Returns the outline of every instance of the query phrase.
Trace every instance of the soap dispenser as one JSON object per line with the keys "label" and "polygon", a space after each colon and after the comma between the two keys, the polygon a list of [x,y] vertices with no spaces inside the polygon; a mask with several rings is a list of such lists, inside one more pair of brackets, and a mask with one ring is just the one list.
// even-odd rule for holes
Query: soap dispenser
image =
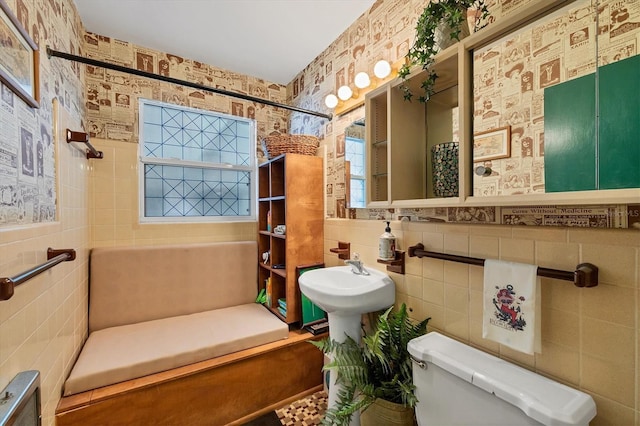
{"label": "soap dispenser", "polygon": [[379,242],[379,259],[384,260],[395,260],[396,238],[391,232],[390,226],[390,222],[387,221],[385,231],[380,237]]}

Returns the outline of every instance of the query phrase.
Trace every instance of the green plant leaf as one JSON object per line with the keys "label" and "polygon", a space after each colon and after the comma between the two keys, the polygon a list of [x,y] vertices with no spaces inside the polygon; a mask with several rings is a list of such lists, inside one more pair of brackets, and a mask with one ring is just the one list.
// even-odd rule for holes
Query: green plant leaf
{"label": "green plant leaf", "polygon": [[331,361],[325,365],[324,370],[334,371],[337,383],[341,385],[335,407],[327,411],[323,424],[332,425],[348,425],[353,413],[367,407],[378,398],[414,407],[417,401],[414,392],[411,361],[407,346],[409,341],[426,333],[429,318],[418,322],[411,319],[404,303],[395,311],[392,307],[381,313],[370,331],[364,331],[360,345],[348,335],[344,342],[338,342],[330,338],[309,342],[331,357]]}
{"label": "green plant leaf", "polygon": [[[410,75],[410,71],[413,67],[420,66],[424,70],[429,70],[434,61],[434,57],[438,52],[439,47],[436,43],[436,32],[441,24],[446,24],[450,29],[449,36],[451,40],[459,40],[461,25],[467,21],[467,9],[475,10],[474,32],[486,23],[489,16],[489,10],[484,0],[439,0],[438,2],[430,1],[417,19],[414,42],[405,57],[405,62],[397,74],[401,79],[406,81]],[[422,94],[418,98],[420,102],[426,102],[434,92],[434,88],[437,75],[431,71],[421,85]],[[404,83],[401,87],[404,100],[411,101],[413,94],[409,86]]]}

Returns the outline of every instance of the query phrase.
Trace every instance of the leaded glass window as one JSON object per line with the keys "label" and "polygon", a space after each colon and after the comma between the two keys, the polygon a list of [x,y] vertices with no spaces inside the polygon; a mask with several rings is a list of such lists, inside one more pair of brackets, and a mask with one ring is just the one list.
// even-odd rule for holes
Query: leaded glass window
{"label": "leaded glass window", "polygon": [[255,220],[255,166],[256,162],[255,127],[253,120],[148,100],[140,100],[140,120],[141,202],[141,221],[232,221]]}

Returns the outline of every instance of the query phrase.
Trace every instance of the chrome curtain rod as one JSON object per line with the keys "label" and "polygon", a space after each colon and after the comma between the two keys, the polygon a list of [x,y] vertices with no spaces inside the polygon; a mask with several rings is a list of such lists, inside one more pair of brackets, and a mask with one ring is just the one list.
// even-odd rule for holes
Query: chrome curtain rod
{"label": "chrome curtain rod", "polygon": [[175,84],[189,87],[214,93],[259,103],[275,107],[315,116],[331,120],[333,115],[305,109],[275,102],[265,99],[243,94],[210,87],[195,83],[156,74],[131,68],[113,64],[106,62],[54,50],[47,46],[46,51],[49,58],[53,57],[57,57],[85,64],[109,69]]}
{"label": "chrome curtain rod", "polygon": [[[588,263],[582,263],[577,266],[575,271],[566,271],[540,267],[537,270],[537,275],[543,277],[572,281],[578,287],[593,287],[598,285],[598,269],[595,265]],[[424,250],[424,245],[419,243],[408,248],[408,253],[409,257],[417,257],[419,258],[426,257],[480,266],[484,266],[485,259],[469,257],[429,251]]]}
{"label": "chrome curtain rod", "polygon": [[8,300],[13,296],[15,287],[42,273],[56,265],[64,261],[73,261],[76,257],[76,253],[74,249],[57,249],[48,248],[47,253],[47,257],[48,261],[13,277],[7,278],[0,278],[0,300]]}

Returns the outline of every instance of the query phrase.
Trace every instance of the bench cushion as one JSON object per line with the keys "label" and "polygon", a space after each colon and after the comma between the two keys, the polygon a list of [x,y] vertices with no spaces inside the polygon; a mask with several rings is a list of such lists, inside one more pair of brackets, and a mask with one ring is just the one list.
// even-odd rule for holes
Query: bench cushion
{"label": "bench cushion", "polygon": [[89,332],[111,327],[206,311],[254,302],[257,292],[257,241],[238,241],[231,242],[186,244],[153,246],[93,248],[90,255]]}
{"label": "bench cushion", "polygon": [[64,387],[64,396],[70,395],[186,365],[283,339],[288,338],[288,326],[261,305],[253,303],[226,308],[103,329],[91,333],[82,350]]}

